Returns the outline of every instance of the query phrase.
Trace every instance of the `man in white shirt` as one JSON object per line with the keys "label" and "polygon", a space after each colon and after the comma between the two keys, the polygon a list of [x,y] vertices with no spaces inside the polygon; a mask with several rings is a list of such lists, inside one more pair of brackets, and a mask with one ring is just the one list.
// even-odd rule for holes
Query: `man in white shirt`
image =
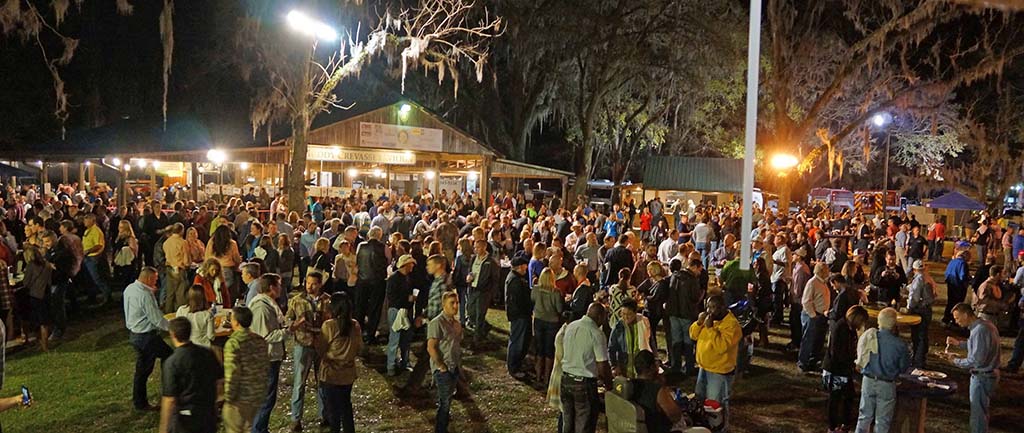
{"label": "man in white shirt", "polygon": [[[786,235],[780,233],[774,237],[775,250],[771,256],[772,266],[772,272],[770,276],[770,280],[773,294],[773,323],[782,323],[784,307],[787,303],[789,283],[791,281],[792,269],[792,261]],[[790,320],[796,320],[796,318],[791,316]]]}
{"label": "man in white shirt", "polygon": [[564,334],[563,341],[562,376],[560,390],[563,426],[562,433],[591,433],[595,431],[600,402],[597,390],[599,377],[610,390],[612,382],[607,341],[602,329],[607,320],[607,311],[600,303],[592,303],[588,308],[586,316],[567,325]]}
{"label": "man in white shirt", "polygon": [[658,248],[658,260],[667,265],[678,252],[678,244],[679,232],[675,229],[671,229],[669,232],[669,237],[662,241]]}
{"label": "man in white shirt", "polygon": [[708,258],[711,252],[711,239],[713,232],[713,228],[708,224],[709,220],[705,215],[691,232],[696,251],[700,253],[702,263],[706,269],[708,266]]}
{"label": "man in white shirt", "polygon": [[801,319],[803,330],[798,361],[798,367],[804,372],[810,372],[815,370],[822,359],[827,322],[827,312],[830,305],[830,291],[827,284],[827,279],[829,275],[829,267],[823,263],[818,263],[814,269],[814,276],[807,282],[802,298],[802,308]]}

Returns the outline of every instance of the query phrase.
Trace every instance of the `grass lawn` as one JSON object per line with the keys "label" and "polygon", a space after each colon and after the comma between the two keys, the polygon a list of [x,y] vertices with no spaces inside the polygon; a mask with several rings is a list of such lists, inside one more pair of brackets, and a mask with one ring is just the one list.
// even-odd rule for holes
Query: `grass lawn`
{"label": "grass lawn", "polygon": [[[76,433],[81,432],[155,432],[159,416],[155,413],[138,414],[131,409],[130,392],[135,360],[118,312],[110,309],[91,320],[72,322],[72,330],[64,342],[45,354],[34,348],[8,353],[4,395],[14,395],[23,383],[32,389],[35,400],[33,408],[0,413],[6,432]],[[788,330],[772,329],[771,348],[756,351],[750,373],[735,383],[732,404],[733,432],[823,432],[826,428],[825,395],[820,389],[820,378],[797,374],[794,355],[779,350],[788,340]],[[488,318],[498,329],[488,352],[466,354],[464,370],[469,378],[470,398],[453,403],[451,432],[555,432],[557,414],[545,404],[544,391],[510,378],[504,370],[504,342],[508,324],[502,311],[492,310]],[[406,378],[390,379],[382,374],[384,360],[383,347],[372,347],[363,363],[353,394],[358,432],[432,432],[435,409],[431,390],[415,395],[404,395],[394,388]],[[961,390],[949,399],[930,399],[928,432],[963,432],[968,430],[967,375],[932,357],[929,367],[949,373],[957,380]],[[998,432],[1020,432],[1024,421],[1024,391],[1020,375],[1001,378],[993,404],[992,428]],[[272,417],[272,432],[287,432],[292,369],[286,360],[282,376],[277,408]],[[305,419],[309,427],[315,423],[316,406],[308,390]],[[941,351],[947,331],[933,325],[931,341]],[[158,402],[159,373],[150,378],[150,402]],[[1013,338],[1003,338],[1004,362],[1008,359]],[[678,386],[692,392],[693,379],[684,380]],[[935,320],[942,316],[938,307]]]}

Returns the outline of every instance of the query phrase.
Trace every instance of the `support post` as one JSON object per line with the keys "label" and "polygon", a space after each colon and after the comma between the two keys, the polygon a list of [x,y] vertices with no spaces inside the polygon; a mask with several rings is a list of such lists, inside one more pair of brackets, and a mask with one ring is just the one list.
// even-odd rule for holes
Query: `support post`
{"label": "support post", "polygon": [[201,188],[201,182],[199,179],[200,174],[198,168],[198,163],[194,161],[190,163],[190,176],[191,190],[192,200],[198,201],[198,196],[199,188]]}
{"label": "support post", "polygon": [[748,61],[746,107],[745,132],[745,150],[742,191],[743,195],[741,233],[741,255],[740,266],[742,270],[750,270],[751,244],[753,191],[754,185],[754,165],[756,142],[757,111],[759,76],[759,58],[762,0],[751,0],[748,41]]}

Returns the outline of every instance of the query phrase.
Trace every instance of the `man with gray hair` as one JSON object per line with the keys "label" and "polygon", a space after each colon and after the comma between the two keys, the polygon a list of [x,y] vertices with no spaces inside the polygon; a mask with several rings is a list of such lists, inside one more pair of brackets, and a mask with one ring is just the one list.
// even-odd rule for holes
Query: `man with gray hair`
{"label": "man with gray hair", "polygon": [[874,421],[874,432],[884,433],[889,431],[896,403],[896,378],[911,368],[909,351],[905,342],[901,340],[894,330],[897,319],[897,311],[892,308],[886,308],[879,312],[878,319],[879,329],[869,329],[862,334],[858,342],[856,363],[861,369],[863,376],[858,422],[856,429],[856,433],[867,433]]}
{"label": "man with gray hair", "polygon": [[249,306],[252,301],[260,292],[261,281],[260,276],[260,264],[253,262],[249,262],[241,265],[241,274],[243,283],[246,284],[247,290],[244,300],[244,305]]}
{"label": "man with gray hair", "polygon": [[801,340],[798,361],[798,367],[801,371],[806,373],[815,371],[822,359],[827,322],[827,312],[831,302],[830,297],[831,293],[827,283],[829,275],[829,267],[825,263],[819,262],[814,269],[814,275],[806,284],[801,300],[803,310],[801,314],[801,322],[803,333]]}
{"label": "man with gray hair", "polygon": [[969,339],[965,341],[954,337],[947,337],[947,347],[952,346],[967,350],[967,356],[963,358],[949,356],[950,360],[955,366],[969,370],[971,374],[969,392],[971,409],[970,416],[970,428],[972,433],[988,432],[991,399],[1000,374],[1000,341],[997,328],[992,322],[976,315],[971,305],[964,303],[959,303],[952,308],[954,317],[958,326],[969,329]]}

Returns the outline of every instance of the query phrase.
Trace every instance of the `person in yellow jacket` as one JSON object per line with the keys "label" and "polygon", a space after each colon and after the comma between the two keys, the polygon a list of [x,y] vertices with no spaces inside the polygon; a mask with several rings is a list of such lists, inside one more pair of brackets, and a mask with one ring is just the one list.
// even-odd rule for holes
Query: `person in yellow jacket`
{"label": "person in yellow jacket", "polygon": [[742,337],[742,329],[736,318],[726,307],[724,299],[721,295],[713,295],[708,297],[705,303],[706,309],[689,328],[691,339],[696,342],[696,358],[699,368],[695,392],[698,402],[706,399],[718,401],[722,408],[723,420],[722,431],[726,431],[728,415],[728,404],[731,385],[734,378],[739,344]]}

